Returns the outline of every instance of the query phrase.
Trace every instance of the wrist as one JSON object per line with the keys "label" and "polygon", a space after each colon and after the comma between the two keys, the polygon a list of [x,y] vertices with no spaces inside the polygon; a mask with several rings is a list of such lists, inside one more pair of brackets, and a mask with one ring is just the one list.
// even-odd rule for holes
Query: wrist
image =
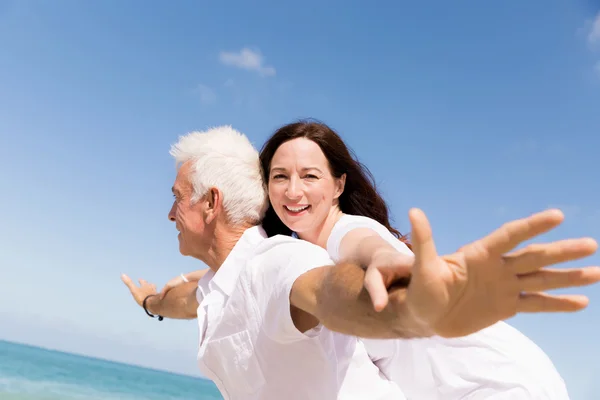
{"label": "wrist", "polygon": [[389,295],[389,303],[393,308],[396,319],[394,324],[394,330],[398,337],[407,338],[423,338],[430,337],[435,335],[435,331],[429,323],[421,318],[417,314],[407,301],[408,288],[398,288],[391,291]]}
{"label": "wrist", "polygon": [[369,258],[369,265],[376,262],[379,258],[384,260],[388,259],[390,255],[394,255],[398,252],[395,248],[386,246],[379,246],[371,252],[371,256]]}
{"label": "wrist", "polygon": [[147,315],[152,318],[157,317],[161,322],[163,318],[161,315],[153,315],[155,314],[159,314],[158,308],[160,300],[159,296],[156,294],[150,294],[144,298],[142,306]]}

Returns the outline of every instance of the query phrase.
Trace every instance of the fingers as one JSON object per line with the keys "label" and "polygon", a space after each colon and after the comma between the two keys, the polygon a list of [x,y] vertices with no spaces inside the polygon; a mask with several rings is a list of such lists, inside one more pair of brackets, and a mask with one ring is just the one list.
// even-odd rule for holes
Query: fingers
{"label": "fingers", "polygon": [[522,242],[532,238],[550,230],[558,226],[565,219],[563,214],[560,210],[550,209],[533,215],[529,217],[509,222],[479,241],[479,242],[490,254],[503,254],[513,249]]}
{"label": "fingers", "polygon": [[371,298],[373,305],[374,309],[378,312],[384,309],[388,302],[388,292],[384,282],[384,279],[379,269],[377,268],[368,268],[365,274],[364,285]]}
{"label": "fingers", "polygon": [[421,268],[431,265],[435,265],[435,261],[437,258],[437,253],[429,221],[423,211],[419,209],[414,208],[409,211],[409,217],[412,228],[412,242],[413,252],[415,256],[415,265]]}
{"label": "fingers", "polygon": [[587,297],[582,295],[552,295],[545,293],[525,293],[521,295],[517,305],[517,312],[526,313],[555,312],[572,312],[579,311],[587,307],[589,301]]}
{"label": "fingers", "polygon": [[550,265],[575,260],[592,255],[596,252],[598,246],[595,240],[588,238],[583,238],[579,239],[574,239],[564,240],[546,244],[535,244],[516,251],[505,256],[506,267],[518,274],[527,274],[533,272]]}
{"label": "fingers", "polygon": [[139,279],[140,286],[147,286],[153,289],[154,291],[156,288],[156,286],[155,285],[150,283],[143,279]]}
{"label": "fingers", "polygon": [[121,277],[121,278],[124,283],[129,289],[131,291],[135,290],[136,286],[130,278],[126,274],[122,274]]}
{"label": "fingers", "polygon": [[523,292],[538,292],[557,289],[590,285],[600,281],[600,267],[586,267],[588,268],[564,269],[541,270],[530,274],[519,276],[520,287]]}

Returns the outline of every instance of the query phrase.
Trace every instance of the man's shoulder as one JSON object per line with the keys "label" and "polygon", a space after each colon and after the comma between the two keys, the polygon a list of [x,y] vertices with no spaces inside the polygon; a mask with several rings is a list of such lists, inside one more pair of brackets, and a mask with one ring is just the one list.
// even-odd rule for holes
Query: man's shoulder
{"label": "man's shoulder", "polygon": [[277,235],[272,237],[264,239],[257,245],[248,261],[246,270],[249,275],[248,278],[254,280],[265,281],[286,279],[289,275],[295,275],[297,271],[301,271],[309,269],[315,266],[322,266],[331,265],[334,263],[325,249],[306,241],[288,236],[282,235]]}
{"label": "man's shoulder", "polygon": [[[334,265],[334,263],[325,249],[306,241],[287,236],[277,235],[263,240],[257,244],[251,255],[247,258],[247,262],[241,277],[243,284],[259,299],[268,299],[275,295],[290,291],[293,284],[298,277],[314,268]],[[284,297],[288,298],[289,292]]]}

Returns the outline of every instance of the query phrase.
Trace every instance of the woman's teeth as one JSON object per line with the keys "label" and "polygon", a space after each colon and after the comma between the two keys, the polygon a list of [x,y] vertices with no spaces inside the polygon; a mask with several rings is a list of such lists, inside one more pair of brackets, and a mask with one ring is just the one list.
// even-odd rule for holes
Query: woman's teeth
{"label": "woman's teeth", "polygon": [[290,211],[295,212],[299,212],[304,210],[308,208],[309,207],[307,204],[306,206],[298,207],[294,207],[286,206],[286,208]]}

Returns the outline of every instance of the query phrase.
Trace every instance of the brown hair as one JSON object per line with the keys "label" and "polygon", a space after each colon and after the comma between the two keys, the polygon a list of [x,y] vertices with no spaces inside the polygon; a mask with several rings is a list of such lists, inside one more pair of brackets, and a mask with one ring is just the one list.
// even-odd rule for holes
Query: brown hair
{"label": "brown hair", "polygon": [[[310,120],[303,120],[280,127],[267,141],[263,146],[260,155],[260,159],[265,183],[268,184],[270,173],[271,162],[276,151],[283,143],[298,138],[305,138],[314,142],[320,147],[328,161],[332,175],[338,179],[346,173],[345,189],[339,198],[339,207],[343,213],[368,217],[373,219],[385,226],[391,233],[402,241],[408,244],[407,238],[391,226],[389,219],[389,211],[385,202],[377,190],[372,174],[363,164],[359,162],[354,154],[343,141],[340,136],[324,123]],[[286,227],[276,214],[273,208],[270,204],[262,224],[262,226],[270,237],[278,234],[291,235],[292,231]]]}

